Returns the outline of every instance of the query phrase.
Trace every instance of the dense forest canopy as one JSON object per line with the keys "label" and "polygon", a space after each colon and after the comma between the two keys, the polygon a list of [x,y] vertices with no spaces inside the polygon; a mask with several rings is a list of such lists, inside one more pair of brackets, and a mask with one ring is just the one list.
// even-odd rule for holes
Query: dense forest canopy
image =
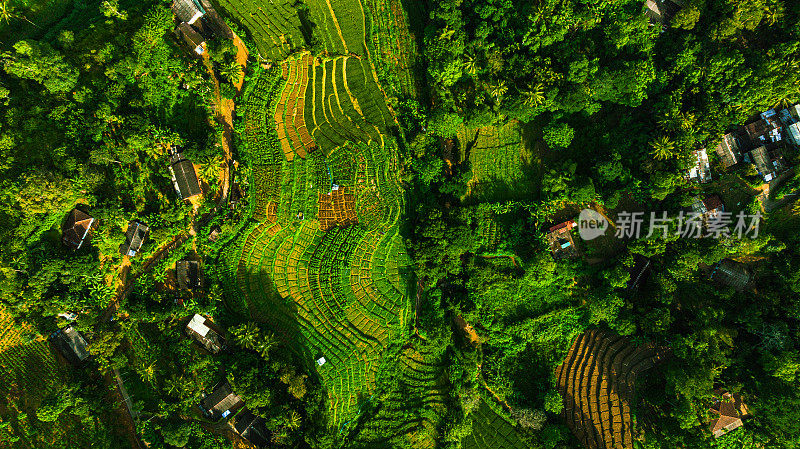
{"label": "dense forest canopy", "polygon": [[[273,0],[0,0],[0,368],[0,448],[98,447],[205,448],[261,446],[301,448],[677,448],[800,448],[800,206],[795,193],[800,185],[800,108],[800,3],[787,0],[427,0]],[[679,218],[695,211],[706,219],[752,217],[745,236],[720,231],[698,239],[681,235]],[[748,408],[740,427],[721,436],[711,433],[726,392]],[[624,234],[625,214],[640,213],[648,224],[651,214],[667,214],[666,233]],[[610,230],[597,239],[583,238],[582,211],[607,222]],[[60,341],[74,330],[87,345],[86,357],[77,362]],[[185,199],[180,184],[193,182],[203,194]],[[214,411],[226,387],[231,406]],[[71,228],[79,229],[79,245],[65,238]],[[88,221],[71,223],[77,209]],[[177,177],[174,164],[189,160]]]}

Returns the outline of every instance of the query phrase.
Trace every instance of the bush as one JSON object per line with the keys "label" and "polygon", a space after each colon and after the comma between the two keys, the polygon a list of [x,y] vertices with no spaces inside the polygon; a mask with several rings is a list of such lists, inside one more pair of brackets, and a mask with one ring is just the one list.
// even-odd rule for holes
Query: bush
{"label": "bush", "polygon": [[543,131],[543,138],[549,147],[554,148],[568,148],[574,137],[574,129],[566,123],[555,122],[546,126]]}

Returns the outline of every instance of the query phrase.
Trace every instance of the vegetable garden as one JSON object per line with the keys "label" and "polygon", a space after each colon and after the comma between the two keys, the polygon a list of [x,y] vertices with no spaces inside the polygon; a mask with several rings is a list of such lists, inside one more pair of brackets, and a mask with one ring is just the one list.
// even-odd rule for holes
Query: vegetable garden
{"label": "vegetable garden", "polygon": [[[375,392],[382,354],[405,323],[408,315],[406,273],[410,262],[397,225],[404,202],[397,174],[396,147],[382,135],[392,118],[367,63],[355,57],[340,57],[323,60],[312,58],[309,53],[298,53],[279,66],[256,74],[245,91],[245,123],[243,135],[250,172],[254,224],[243,234],[233,263],[236,283],[245,301],[229,304],[235,311],[269,324],[274,332],[296,349],[309,368],[315,368],[328,395],[329,424],[336,427],[349,422],[357,415],[360,405]],[[322,366],[313,364],[321,356],[327,360]]]}
{"label": "vegetable garden", "polygon": [[516,122],[510,122],[500,127],[486,127],[475,130],[462,130],[458,136],[462,149],[462,158],[468,157],[473,176],[468,185],[469,189],[466,197],[473,200],[484,201],[494,201],[529,196],[534,192],[533,180],[538,179],[538,173],[534,173],[533,156],[523,143],[521,126]]}

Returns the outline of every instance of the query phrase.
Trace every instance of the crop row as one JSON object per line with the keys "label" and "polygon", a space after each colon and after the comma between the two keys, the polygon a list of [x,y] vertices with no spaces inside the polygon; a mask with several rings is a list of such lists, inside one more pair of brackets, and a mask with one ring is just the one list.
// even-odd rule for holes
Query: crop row
{"label": "crop row", "polygon": [[413,67],[416,56],[416,49],[413,35],[410,31],[403,5],[401,0],[390,0],[386,1],[366,0],[366,4],[371,16],[370,26],[371,42],[374,49],[372,55],[381,73],[382,81],[397,87],[397,94],[413,97],[417,95],[416,83],[414,82]]}
{"label": "crop row", "polygon": [[291,58],[282,64],[282,72],[287,79],[286,87],[284,88],[274,113],[274,119],[278,138],[287,161],[292,161],[295,154],[303,158],[315,149],[316,145],[306,126],[304,114],[307,88],[309,83],[309,71],[313,69],[314,58],[308,53],[304,53],[300,56]]}
{"label": "crop row", "polygon": [[639,373],[655,366],[661,356],[653,346],[635,347],[624,338],[595,330],[590,330],[576,338],[563,364],[556,369],[557,384],[564,399],[567,424],[576,436],[588,448],[620,447],[625,448],[634,447],[633,424],[629,403],[635,395],[635,382]]}

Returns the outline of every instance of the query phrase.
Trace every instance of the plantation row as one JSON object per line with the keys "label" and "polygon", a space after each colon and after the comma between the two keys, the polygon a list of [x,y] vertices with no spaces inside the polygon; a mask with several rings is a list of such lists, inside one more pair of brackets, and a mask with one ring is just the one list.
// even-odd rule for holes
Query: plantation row
{"label": "plantation row", "polygon": [[32,332],[32,328],[27,323],[21,324],[16,323],[11,314],[10,314],[4,309],[0,307],[0,352],[22,343],[22,337],[24,334]]}
{"label": "plantation row", "polygon": [[465,449],[524,449],[528,448],[527,444],[523,441],[509,422],[492,410],[485,400],[481,400],[480,404],[470,415],[473,421],[473,432],[462,441],[462,447]]}
{"label": "plantation row", "polygon": [[576,436],[587,448],[602,448],[611,447],[634,448],[633,423],[629,402],[635,397],[635,384],[638,374],[655,366],[661,357],[653,346],[635,347],[624,338],[595,330],[591,330],[577,336],[563,364],[556,369],[557,384],[564,400],[567,424]]}
{"label": "plantation row", "polygon": [[318,211],[318,218],[320,222],[320,226],[322,230],[328,230],[334,227],[341,226],[347,226],[357,223],[355,208],[355,196],[349,192],[347,187],[342,186],[329,193],[325,194],[320,193],[318,197],[319,210]]}
{"label": "plantation row", "polygon": [[328,54],[347,54],[352,53],[360,55],[364,54],[366,27],[365,22],[366,18],[360,0],[309,0],[307,3],[310,9],[312,19],[316,25],[316,34],[322,39]]}
{"label": "plantation row", "polygon": [[24,395],[27,401],[39,401],[59,382],[61,372],[56,359],[50,348],[50,344],[45,340],[36,340],[25,344],[18,344],[3,350],[0,354],[0,394],[7,395],[11,388],[17,388],[19,394]]}
{"label": "plantation row", "polygon": [[308,53],[304,53],[299,57],[291,58],[282,64],[282,76],[287,79],[286,85],[278,102],[274,115],[277,133],[280,144],[287,161],[293,161],[295,154],[303,159],[316,148],[315,144],[306,126],[304,114],[305,106],[306,90],[309,83],[309,71],[313,69],[313,57]]}
{"label": "plantation row", "polygon": [[305,45],[305,41],[302,31],[302,25],[296,9],[294,0],[272,0],[266,1],[240,0],[218,0],[217,3],[225,16],[232,17],[249,31],[261,56],[273,61],[283,60],[293,49]]}

